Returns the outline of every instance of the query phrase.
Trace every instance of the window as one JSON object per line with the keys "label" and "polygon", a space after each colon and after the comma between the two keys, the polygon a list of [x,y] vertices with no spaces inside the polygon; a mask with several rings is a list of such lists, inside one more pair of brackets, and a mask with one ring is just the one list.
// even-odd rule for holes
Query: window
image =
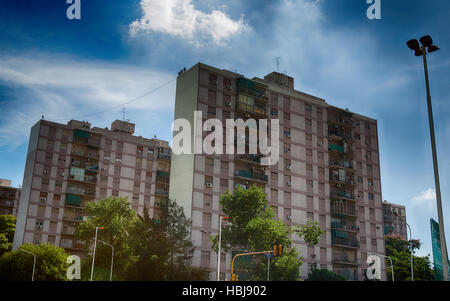
{"label": "window", "polygon": [[305,104],[305,111],[312,111],[312,108],[310,104]]}
{"label": "window", "polygon": [[284,113],[284,119],[286,120],[290,120],[290,113]]}
{"label": "window", "polygon": [[374,184],[373,183],[373,179],[368,179],[368,184],[369,186],[373,186]]}
{"label": "window", "polygon": [[232,89],[232,84],[230,79],[228,79],[224,78],[223,82],[225,89],[230,90]]}
{"label": "window", "polygon": [[278,110],[274,108],[272,108],[271,111],[271,115],[274,116],[278,116]]}
{"label": "window", "polygon": [[212,73],[210,73],[209,76],[209,83],[212,85],[216,86],[217,84],[217,75],[216,75]]}
{"label": "window", "polygon": [[374,200],[374,194],[372,193],[368,193],[368,199],[370,200]]}

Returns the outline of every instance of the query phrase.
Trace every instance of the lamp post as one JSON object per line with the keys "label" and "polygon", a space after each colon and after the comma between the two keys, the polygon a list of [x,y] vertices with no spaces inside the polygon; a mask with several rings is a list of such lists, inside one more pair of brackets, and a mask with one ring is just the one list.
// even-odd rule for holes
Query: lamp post
{"label": "lamp post", "polygon": [[112,281],[113,268],[114,256],[114,247],[111,245],[101,240],[97,240],[100,242],[110,247],[111,247],[112,251],[111,265],[110,268],[110,281]]}
{"label": "lamp post", "polygon": [[217,273],[217,281],[220,281],[220,266],[221,248],[221,240],[222,224],[222,220],[229,220],[229,217],[225,216],[219,218],[219,233],[218,250],[218,256]]}
{"label": "lamp post", "polygon": [[91,270],[91,274],[90,281],[93,281],[93,276],[94,266],[95,258],[96,246],[97,240],[98,230],[102,230],[105,228],[103,227],[96,227],[95,234],[94,244],[93,253],[92,263]]}
{"label": "lamp post", "polygon": [[413,256],[413,252],[412,237],[412,233],[410,225],[406,222],[406,218],[401,216],[396,212],[393,214],[400,218],[402,217],[405,223],[409,229],[410,233],[409,239],[410,241],[410,245],[411,253],[410,257],[411,273],[411,281],[414,281],[414,271]]}
{"label": "lamp post", "polygon": [[25,252],[32,255],[34,258],[33,267],[32,274],[32,278],[31,280],[33,283],[34,279],[35,270],[36,260],[36,255],[33,253],[29,251],[19,248],[18,250],[21,251]]}
{"label": "lamp post", "polygon": [[444,224],[439,177],[434,129],[434,123],[432,109],[429,80],[427,62],[427,53],[431,53],[440,50],[437,46],[433,44],[432,39],[428,34],[420,39],[421,47],[417,39],[408,40],[407,45],[410,49],[415,51],[415,56],[422,56],[424,65],[427,97],[427,101],[429,122],[432,151],[436,192],[436,197],[438,216],[440,226],[439,229],[442,258],[443,276],[444,281],[448,281],[448,265],[447,252],[444,229]]}

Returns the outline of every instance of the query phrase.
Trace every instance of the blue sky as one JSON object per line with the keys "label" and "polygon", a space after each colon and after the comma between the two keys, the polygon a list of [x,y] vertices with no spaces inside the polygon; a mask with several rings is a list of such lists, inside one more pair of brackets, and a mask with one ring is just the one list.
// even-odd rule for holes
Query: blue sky
{"label": "blue sky", "polygon": [[[449,91],[450,73],[450,5],[449,1],[381,0],[381,20],[370,20],[365,16],[368,5],[365,0],[256,0],[252,1],[190,0],[137,0],[131,1],[111,0],[81,1],[81,20],[69,20],[66,16],[66,0],[0,0],[0,178],[9,178],[15,187],[22,183],[30,127],[44,115],[46,119],[64,123],[74,118],[90,121],[94,126],[107,127],[113,120],[122,118],[122,108],[126,107],[126,118],[135,123],[137,135],[171,140],[176,73],[183,67],[188,68],[199,62],[238,72],[248,77],[262,77],[276,69],[275,59],[280,56],[280,71],[295,77],[295,89],[327,99],[328,103],[378,119],[383,200],[407,205],[407,213],[414,237],[424,242],[420,255],[431,253],[429,217],[436,218],[434,183],[422,61],[411,53],[405,44],[407,40],[430,34],[442,50],[429,56],[429,63],[444,211],[444,217],[450,217],[450,160],[447,155],[450,144]],[[169,18],[170,5],[178,7]],[[450,220],[446,225],[446,234],[450,235]],[[152,89],[156,91],[140,98]]]}

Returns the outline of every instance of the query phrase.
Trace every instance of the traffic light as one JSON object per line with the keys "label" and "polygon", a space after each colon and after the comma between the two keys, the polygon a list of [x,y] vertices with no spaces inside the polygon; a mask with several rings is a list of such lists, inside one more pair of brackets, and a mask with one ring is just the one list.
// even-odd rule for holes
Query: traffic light
{"label": "traffic light", "polygon": [[273,256],[276,257],[281,257],[283,254],[283,245],[279,244],[275,244],[274,246],[273,244]]}
{"label": "traffic light", "polygon": [[238,281],[238,275],[233,273],[232,276],[232,281]]}

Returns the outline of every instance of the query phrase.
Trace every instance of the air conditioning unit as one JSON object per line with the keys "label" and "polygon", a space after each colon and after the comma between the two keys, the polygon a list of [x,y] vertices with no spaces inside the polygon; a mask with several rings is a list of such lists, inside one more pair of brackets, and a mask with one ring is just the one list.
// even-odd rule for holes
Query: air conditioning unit
{"label": "air conditioning unit", "polygon": [[47,200],[47,198],[45,197],[41,197],[38,199],[42,202],[46,202]]}
{"label": "air conditioning unit", "polygon": [[231,107],[232,106],[232,102],[231,101],[227,101],[226,104],[226,106]]}
{"label": "air conditioning unit", "polygon": [[226,89],[231,90],[232,88],[232,86],[230,85],[226,85]]}
{"label": "air conditioning unit", "polygon": [[288,186],[292,186],[292,182],[290,181],[288,181],[287,184]]}
{"label": "air conditioning unit", "polygon": [[292,216],[290,215],[285,217],[287,218],[285,219],[292,220]]}
{"label": "air conditioning unit", "polygon": [[318,141],[318,143],[316,143],[320,146],[323,146],[323,141]]}
{"label": "air conditioning unit", "polygon": [[287,132],[286,135],[288,138],[291,138],[291,133]]}
{"label": "air conditioning unit", "polygon": [[206,185],[206,187],[211,188],[213,187],[213,183],[209,182],[207,182]]}
{"label": "air conditioning unit", "polygon": [[286,165],[286,169],[291,170],[291,165]]}

